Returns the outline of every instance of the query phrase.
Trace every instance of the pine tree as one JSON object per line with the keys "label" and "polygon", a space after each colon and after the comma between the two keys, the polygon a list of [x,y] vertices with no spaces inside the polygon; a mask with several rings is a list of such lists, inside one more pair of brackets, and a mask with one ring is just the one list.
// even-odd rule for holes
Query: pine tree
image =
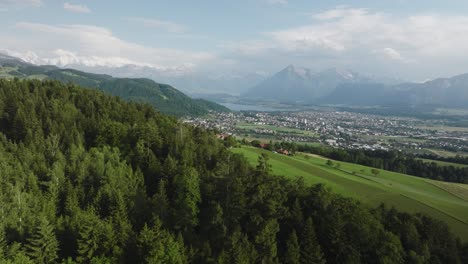
{"label": "pine tree", "polygon": [[257,249],[259,253],[259,257],[262,263],[277,263],[277,240],[276,236],[279,230],[279,225],[276,219],[266,221],[259,230],[255,238],[255,242]]}
{"label": "pine tree", "polygon": [[94,257],[96,253],[99,248],[99,239],[98,234],[96,228],[98,223],[94,220],[97,220],[95,216],[90,213],[89,215],[84,215],[83,220],[82,218],[83,223],[79,230],[79,237],[77,241],[78,247],[78,254],[77,261],[80,263],[86,263],[90,261]]}
{"label": "pine tree", "polygon": [[261,154],[258,159],[258,163],[256,169],[257,167],[257,171],[267,174],[271,171],[271,165],[268,163],[269,159],[268,155],[265,153],[261,153]]}
{"label": "pine tree", "polygon": [[325,263],[325,259],[320,246],[317,240],[313,222],[311,218],[308,218],[305,225],[301,240],[300,249],[301,263],[306,264],[320,264]]}
{"label": "pine tree", "polygon": [[295,230],[293,230],[290,235],[287,242],[286,247],[285,263],[290,264],[299,264],[300,262],[300,248]]}
{"label": "pine tree", "polygon": [[289,215],[291,223],[291,227],[299,230],[302,229],[302,226],[304,223],[303,217],[304,218],[302,210],[301,205],[298,198],[297,197],[294,201],[294,203],[289,207],[291,208],[290,211]]}
{"label": "pine tree", "polygon": [[186,229],[194,226],[198,224],[198,216],[199,210],[198,205],[201,200],[200,186],[200,182],[197,171],[192,168],[182,167],[181,173],[176,176],[173,183],[175,190],[175,201],[173,218],[175,223],[176,228],[180,229],[185,231]]}
{"label": "pine tree", "polygon": [[0,226],[0,260],[3,260],[5,256],[6,250],[7,252],[7,244],[5,234],[4,228]]}
{"label": "pine tree", "polygon": [[169,201],[167,195],[167,181],[163,179],[159,181],[158,188],[157,192],[154,194],[151,200],[151,204],[152,208],[153,216],[159,218],[164,224],[168,218],[169,214],[169,210],[170,206]]}
{"label": "pine tree", "polygon": [[49,223],[47,219],[43,218],[40,222],[33,235],[28,241],[26,246],[28,255],[37,263],[54,263],[58,257],[57,254],[59,248],[58,246],[58,242],[55,235],[53,225]]}
{"label": "pine tree", "polygon": [[154,226],[150,228],[146,225],[144,226],[137,239],[138,254],[141,262],[150,264],[151,263],[168,263],[181,264],[187,262],[183,242],[177,239],[169,232],[161,228],[161,224],[159,220],[157,220]]}
{"label": "pine tree", "polygon": [[254,246],[249,240],[247,236],[240,231],[236,230],[231,235],[228,240],[228,244],[229,254],[228,252],[229,259],[228,263],[254,263],[258,255],[256,251]]}

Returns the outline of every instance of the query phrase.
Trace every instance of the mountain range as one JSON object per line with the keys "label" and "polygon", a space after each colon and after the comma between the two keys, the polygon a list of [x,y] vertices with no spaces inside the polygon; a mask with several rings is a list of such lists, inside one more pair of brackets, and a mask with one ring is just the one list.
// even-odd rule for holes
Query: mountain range
{"label": "mountain range", "polygon": [[220,73],[206,72],[194,72],[189,69],[182,68],[160,69],[148,66],[134,65],[129,64],[118,67],[91,66],[87,66],[76,64],[71,64],[64,67],[76,69],[83,71],[109,75],[122,78],[147,78],[161,82],[170,84],[179,90],[189,95],[204,94],[212,94],[221,92],[232,95],[238,95],[244,92],[249,88],[259,83],[267,77],[266,73],[260,72],[247,73],[235,72]]}
{"label": "mountain range", "polygon": [[202,115],[212,111],[230,111],[226,108],[213,102],[202,99],[193,99],[173,87],[169,85],[156,82],[150,79],[142,78],[115,78],[109,75],[90,73],[72,69],[64,69],[54,66],[47,65],[39,66],[28,63],[17,58],[6,55],[0,54],[0,78],[13,78],[38,79],[42,80],[47,79],[56,80],[64,82],[72,82],[78,85],[85,87],[98,89],[110,94],[129,100],[149,103],[161,112],[178,116],[191,115]]}
{"label": "mountain range", "polygon": [[[265,79],[265,74],[261,73],[212,75],[190,74],[185,71],[181,73],[174,69],[169,72],[161,72],[148,67],[128,65],[116,68],[101,68],[91,67],[85,71],[80,71],[86,68],[77,66],[78,70],[70,68],[66,69],[48,65],[38,66],[10,56],[0,54],[0,78],[25,78],[50,79],[76,83],[82,86],[99,89],[126,99],[150,103],[162,112],[177,115],[196,115],[205,114],[212,110],[227,112],[227,108],[210,101],[221,101],[216,98],[240,94],[241,101],[269,101],[298,104],[319,104],[349,106],[362,106],[417,107],[422,106],[468,108],[468,73],[448,78],[441,78],[421,83],[404,82],[398,79],[377,77],[361,74],[350,70],[334,68],[316,72],[306,68],[290,65],[277,73]],[[210,99],[193,99],[185,94],[197,97]],[[163,84],[152,80],[162,81],[171,85]],[[231,101],[239,100],[234,97]]]}
{"label": "mountain range", "polygon": [[308,103],[313,102],[331,93],[338,85],[346,83],[365,83],[371,80],[351,71],[335,69],[331,69],[321,72],[315,73],[308,69],[290,65],[276,74],[255,86],[247,92],[242,97],[257,100],[270,100],[286,102],[293,102]]}
{"label": "mountain range", "polygon": [[258,84],[241,96],[246,100],[278,101],[276,102],[311,104],[327,104],[353,106],[409,106],[413,107],[426,106],[468,108],[468,74],[459,75],[449,78],[441,78],[421,83],[414,83],[406,82],[400,83],[396,80],[388,79],[384,80],[359,74],[349,70],[331,69],[316,73],[309,69],[297,67],[290,65],[278,73]]}

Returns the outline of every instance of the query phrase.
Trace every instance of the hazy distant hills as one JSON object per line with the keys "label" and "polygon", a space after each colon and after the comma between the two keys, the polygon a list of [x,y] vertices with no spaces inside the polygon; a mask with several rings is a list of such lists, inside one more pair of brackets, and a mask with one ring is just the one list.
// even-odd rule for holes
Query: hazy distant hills
{"label": "hazy distant hills", "polygon": [[181,68],[165,69],[157,69],[152,67],[133,65],[126,65],[119,67],[88,67],[81,65],[68,65],[67,67],[81,70],[87,72],[106,74],[116,77],[135,78],[147,78],[165,83],[169,83],[174,87],[183,92],[190,95],[199,94],[210,94],[223,93],[233,95],[238,95],[244,92],[249,88],[264,80],[266,76],[264,73],[248,73],[232,72],[221,74],[210,72],[192,72],[189,70]]}
{"label": "hazy distant hills", "polygon": [[115,78],[109,75],[88,73],[72,69],[63,69],[53,66],[38,66],[24,62],[19,59],[5,55],[0,54],[0,78],[9,78],[46,79],[58,80],[64,82],[72,82],[83,87],[96,88],[103,91],[123,98],[129,100],[149,103],[162,112],[179,116],[184,115],[202,115],[207,113],[211,110],[220,111],[229,111],[225,107],[215,103],[201,99],[193,99],[169,85],[158,83],[152,80],[143,78]]}
{"label": "hazy distant hills", "polygon": [[406,83],[396,84],[358,74],[349,70],[330,69],[322,72],[314,73],[311,70],[290,65],[281,71],[252,88],[241,96],[245,99],[250,100],[275,101],[289,103],[297,103],[330,104],[352,106],[352,105],[363,106],[428,106],[455,107],[468,108],[468,74],[460,75],[449,78],[441,78],[421,83]]}
{"label": "hazy distant hills", "polygon": [[[90,71],[107,73],[130,78],[116,78],[106,74],[98,74],[70,69],[64,69],[53,66],[37,66],[9,56],[0,54],[0,78],[20,78],[51,79],[76,83],[82,86],[96,88],[130,100],[148,102],[163,112],[178,115],[196,115],[205,114],[210,110],[227,111],[226,107],[201,99],[193,99],[171,86],[152,81],[153,80],[162,80],[173,85],[194,96],[216,101],[237,102],[239,97],[233,95],[241,93],[241,101],[270,101],[286,103],[339,105],[344,106],[363,106],[416,107],[422,106],[439,107],[468,108],[468,73],[448,78],[441,78],[421,83],[404,83],[396,79],[376,77],[357,73],[352,71],[334,68],[319,72],[291,65],[265,79],[265,74],[256,73],[246,74],[233,73],[221,75],[211,74],[204,75],[187,73],[183,70],[172,69],[168,72],[156,71],[152,68],[128,65],[118,68],[89,69]],[[144,76],[153,79],[135,78],[139,76]]]}
{"label": "hazy distant hills", "polygon": [[423,106],[433,106],[457,108],[468,108],[468,74],[464,74],[448,78],[442,78],[422,83],[404,83],[396,85],[388,86],[378,83],[370,83],[364,84],[360,83],[354,84],[344,84],[337,86],[333,92],[320,100],[320,103],[347,105],[361,105],[370,106],[374,105],[391,106],[410,106],[414,107]]}
{"label": "hazy distant hills", "polygon": [[368,79],[350,71],[334,69],[330,69],[322,72],[315,73],[308,69],[291,65],[252,88],[242,96],[251,99],[272,100],[286,102],[300,102],[307,103],[314,102],[321,98],[328,95],[333,92],[338,85],[346,83],[364,83],[369,81]]}
{"label": "hazy distant hills", "polygon": [[468,74],[463,74],[448,78],[441,78],[419,84],[401,84],[393,87],[407,98],[410,105],[438,105],[456,107],[468,108]]}

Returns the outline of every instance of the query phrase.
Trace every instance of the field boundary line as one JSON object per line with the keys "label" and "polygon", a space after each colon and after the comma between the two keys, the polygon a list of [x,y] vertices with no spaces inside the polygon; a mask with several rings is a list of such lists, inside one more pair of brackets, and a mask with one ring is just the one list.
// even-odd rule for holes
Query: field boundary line
{"label": "field boundary line", "polygon": [[[468,199],[465,198],[449,191],[434,183],[430,181],[426,180],[424,181],[436,187],[437,188],[446,192],[453,196],[466,202],[468,202]],[[462,188],[461,186],[460,188]]]}
{"label": "field boundary line", "polygon": [[401,195],[416,202],[431,208],[434,210],[435,210],[460,222],[468,226],[468,223],[461,219],[446,212],[436,208],[430,205],[416,199],[411,197],[404,194],[399,194]]}

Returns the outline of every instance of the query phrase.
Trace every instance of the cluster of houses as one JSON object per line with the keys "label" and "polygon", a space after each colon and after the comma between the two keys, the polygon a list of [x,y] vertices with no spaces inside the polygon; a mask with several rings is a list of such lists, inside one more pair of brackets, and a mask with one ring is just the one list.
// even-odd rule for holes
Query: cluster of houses
{"label": "cluster of houses", "polygon": [[[230,135],[247,138],[259,138],[290,142],[313,142],[337,148],[379,150],[388,150],[392,149],[399,150],[418,151],[426,149],[443,149],[462,152],[468,152],[468,129],[443,129],[446,125],[443,120],[431,120],[431,124],[424,120],[412,118],[373,115],[347,112],[325,111],[304,111],[302,112],[246,112],[214,113],[212,117],[206,119],[202,118],[189,118],[183,121],[196,126],[220,130],[222,134],[218,135],[222,140]],[[274,150],[280,153],[284,150]]]}
{"label": "cluster of houses", "polygon": [[285,149],[279,148],[281,149],[272,150],[270,144],[264,143],[260,143],[258,146],[258,147],[266,150],[270,150],[274,153],[277,153],[285,155],[291,155],[293,154],[289,151]]}

